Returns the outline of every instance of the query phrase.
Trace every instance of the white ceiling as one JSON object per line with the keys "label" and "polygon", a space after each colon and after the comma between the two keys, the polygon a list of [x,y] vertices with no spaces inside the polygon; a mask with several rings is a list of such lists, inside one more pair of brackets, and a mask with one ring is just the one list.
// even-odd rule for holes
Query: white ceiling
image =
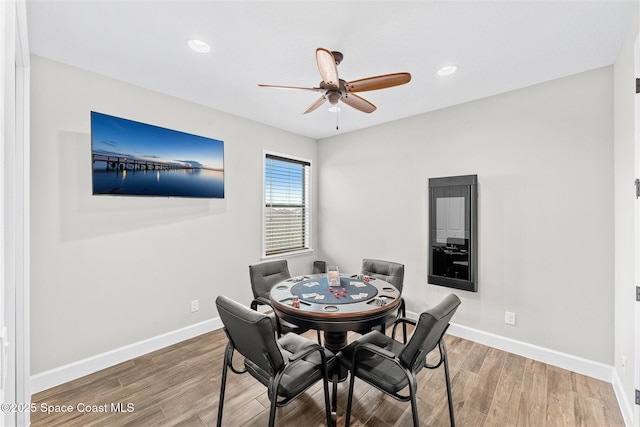
{"label": "white ceiling", "polygon": [[[32,53],[315,139],[320,139],[488,96],[613,64],[638,4],[637,0],[571,1],[548,0],[464,1],[299,1],[71,0],[27,0],[29,46]],[[328,112],[328,104],[305,116],[301,113],[320,96],[314,92],[258,88],[258,83],[312,87],[321,83],[314,56],[317,46],[343,52],[344,58],[337,71],[346,82],[374,75],[408,71],[413,75],[410,84],[359,94],[379,107],[369,115],[342,104],[336,131],[336,113]],[[207,41],[212,47],[210,54],[196,54],[185,43],[193,37]],[[456,64],[459,72],[447,78],[438,77],[435,72],[445,64]]]}

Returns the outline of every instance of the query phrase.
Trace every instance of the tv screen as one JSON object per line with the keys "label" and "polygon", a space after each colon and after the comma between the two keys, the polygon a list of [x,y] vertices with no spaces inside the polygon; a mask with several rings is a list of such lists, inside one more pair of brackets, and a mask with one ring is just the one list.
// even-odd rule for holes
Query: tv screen
{"label": "tv screen", "polygon": [[153,196],[203,198],[224,198],[224,145],[223,141],[181,132],[91,111],[92,185],[94,195]]}

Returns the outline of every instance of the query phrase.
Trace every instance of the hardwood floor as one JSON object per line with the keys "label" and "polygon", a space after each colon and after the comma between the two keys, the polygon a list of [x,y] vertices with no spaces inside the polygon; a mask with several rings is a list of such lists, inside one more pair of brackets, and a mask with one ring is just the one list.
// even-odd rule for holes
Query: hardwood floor
{"label": "hardwood floor", "polygon": [[[37,409],[31,416],[33,426],[214,426],[216,422],[221,375],[226,337],[222,330],[217,330],[36,394],[31,398]],[[611,384],[448,335],[445,338],[449,357],[457,426],[625,426]],[[248,374],[239,375],[229,372],[223,417],[223,426],[267,426],[269,403],[265,388]],[[396,401],[356,379],[351,425],[383,427],[411,425],[410,404]],[[443,369],[433,370],[423,369],[418,378],[418,403],[421,426],[449,426]],[[321,384],[317,384],[288,406],[278,409],[276,420],[277,426],[308,427],[324,425],[324,404]],[[348,385],[347,380],[338,386],[338,426],[344,425]],[[304,335],[315,341],[315,331],[309,331]],[[242,356],[236,355],[235,366],[241,366]],[[65,406],[71,412],[60,412]],[[53,412],[46,415],[44,408]]]}

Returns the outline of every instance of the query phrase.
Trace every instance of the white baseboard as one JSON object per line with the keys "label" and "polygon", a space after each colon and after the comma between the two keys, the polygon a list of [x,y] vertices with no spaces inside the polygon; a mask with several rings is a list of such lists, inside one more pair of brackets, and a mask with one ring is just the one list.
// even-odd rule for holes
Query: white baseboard
{"label": "white baseboard", "polygon": [[602,363],[593,361],[520,341],[515,340],[457,324],[452,323],[446,333],[455,336],[535,360],[591,377],[611,383],[613,378],[613,367]]}
{"label": "white baseboard", "polygon": [[[549,349],[524,342],[501,336],[458,324],[451,323],[447,331],[448,334],[471,341],[528,358],[601,380],[612,383],[614,370],[612,366]],[[407,311],[407,317],[417,319],[419,314]]]}
{"label": "white baseboard", "polygon": [[115,365],[177,343],[223,327],[219,316],[212,319],[135,343],[122,347],[37,374],[31,376],[31,390],[33,394]]}

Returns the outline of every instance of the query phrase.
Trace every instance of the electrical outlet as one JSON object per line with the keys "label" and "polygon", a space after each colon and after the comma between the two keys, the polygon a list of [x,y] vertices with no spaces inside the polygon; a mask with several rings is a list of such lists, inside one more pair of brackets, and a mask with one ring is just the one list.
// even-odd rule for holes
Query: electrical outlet
{"label": "electrical outlet", "polygon": [[516,313],[507,311],[505,313],[505,323],[511,325],[516,325]]}
{"label": "electrical outlet", "polygon": [[199,309],[199,300],[192,300],[191,303],[191,312],[197,312]]}

